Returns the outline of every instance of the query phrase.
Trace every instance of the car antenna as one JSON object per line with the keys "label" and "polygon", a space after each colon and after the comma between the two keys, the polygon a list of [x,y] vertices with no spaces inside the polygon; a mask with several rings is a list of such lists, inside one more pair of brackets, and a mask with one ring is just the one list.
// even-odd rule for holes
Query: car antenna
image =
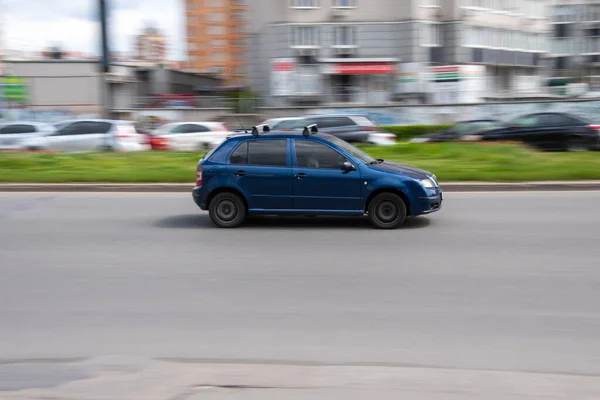
{"label": "car antenna", "polygon": [[239,119],[239,115],[237,113],[235,114],[241,127],[247,135],[248,132],[246,128],[244,126],[240,118]]}

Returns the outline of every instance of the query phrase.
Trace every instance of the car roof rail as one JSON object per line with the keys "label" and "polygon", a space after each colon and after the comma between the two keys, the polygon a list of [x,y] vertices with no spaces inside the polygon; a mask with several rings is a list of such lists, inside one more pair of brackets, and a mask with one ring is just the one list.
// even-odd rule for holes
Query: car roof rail
{"label": "car roof rail", "polygon": [[267,124],[260,126],[253,126],[252,130],[252,134],[253,136],[257,136],[260,134],[259,129],[259,127],[261,127],[262,133],[268,133],[270,132],[270,128]]}
{"label": "car roof rail", "polygon": [[311,134],[315,134],[319,132],[318,129],[317,124],[314,124],[304,127],[303,132],[303,136],[310,136]]}

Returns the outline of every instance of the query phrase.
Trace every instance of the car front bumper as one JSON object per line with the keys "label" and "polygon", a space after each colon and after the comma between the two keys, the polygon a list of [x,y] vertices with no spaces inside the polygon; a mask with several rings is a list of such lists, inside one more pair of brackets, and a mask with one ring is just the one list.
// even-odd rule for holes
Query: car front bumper
{"label": "car front bumper", "polygon": [[434,213],[438,211],[442,208],[443,200],[443,191],[440,189],[436,189],[435,194],[425,197],[419,197],[417,200],[417,209],[413,210],[412,214],[415,216]]}

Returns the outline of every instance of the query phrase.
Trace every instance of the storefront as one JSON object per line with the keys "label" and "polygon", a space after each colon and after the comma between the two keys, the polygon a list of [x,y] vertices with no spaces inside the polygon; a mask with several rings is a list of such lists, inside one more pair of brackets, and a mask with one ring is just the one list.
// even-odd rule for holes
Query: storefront
{"label": "storefront", "polygon": [[397,70],[398,59],[369,59],[347,58],[337,58],[333,59],[320,59],[321,72],[324,76],[324,84],[327,97],[329,102],[369,104],[381,104],[392,100],[395,88],[394,84]]}

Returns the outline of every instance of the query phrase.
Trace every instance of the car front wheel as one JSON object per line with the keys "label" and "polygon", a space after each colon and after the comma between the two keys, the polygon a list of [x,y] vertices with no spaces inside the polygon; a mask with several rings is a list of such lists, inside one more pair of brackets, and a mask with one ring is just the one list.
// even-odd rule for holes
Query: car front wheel
{"label": "car front wheel", "polygon": [[375,228],[380,229],[395,229],[401,226],[404,222],[407,216],[407,208],[405,203],[401,197],[392,193],[383,193],[378,195],[369,203],[368,214],[370,221]]}
{"label": "car front wheel", "polygon": [[242,224],[246,215],[246,211],[244,203],[238,195],[233,193],[220,193],[210,202],[209,209],[209,216],[215,225],[221,228],[235,228]]}

